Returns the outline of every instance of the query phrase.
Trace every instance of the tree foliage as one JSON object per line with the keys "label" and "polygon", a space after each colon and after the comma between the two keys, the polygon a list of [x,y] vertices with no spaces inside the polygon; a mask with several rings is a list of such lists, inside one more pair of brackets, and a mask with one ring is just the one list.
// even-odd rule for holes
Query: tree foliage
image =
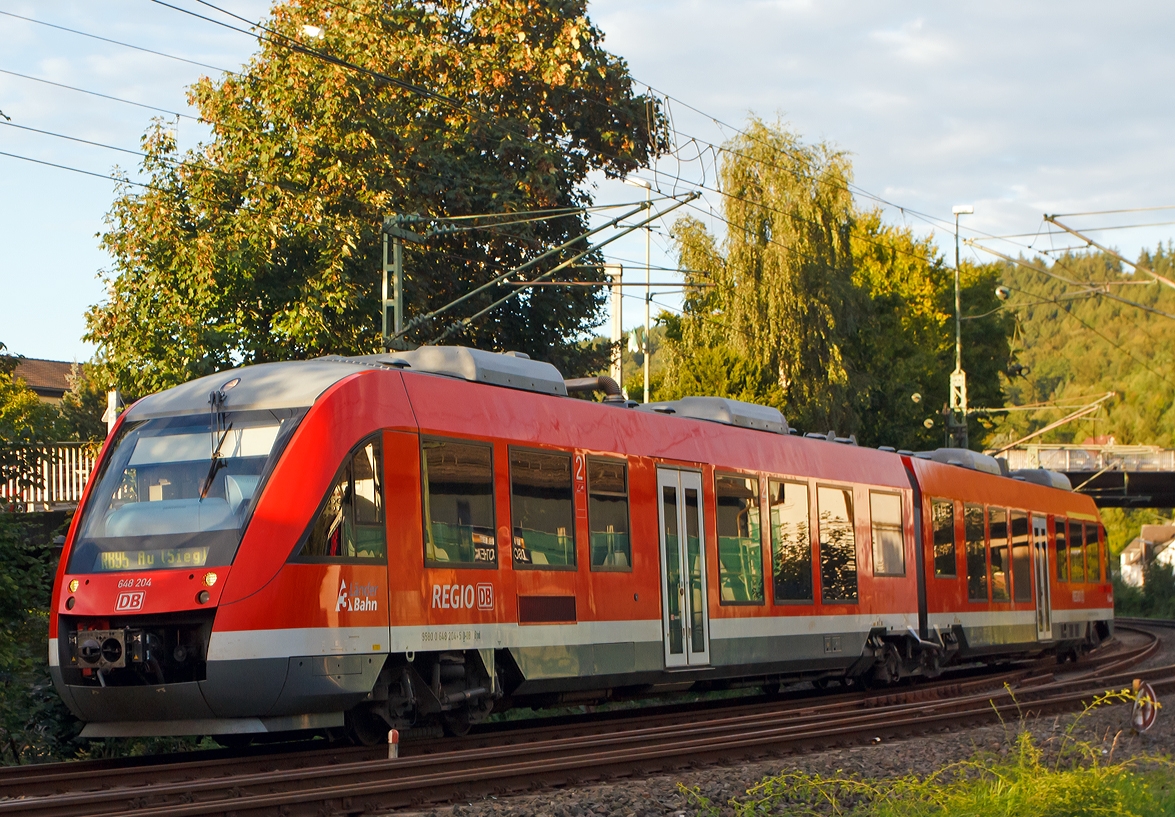
{"label": "tree foliage", "polygon": [[[1006,387],[1010,403],[1017,405],[1047,401],[1079,405],[1112,390],[1117,396],[1106,408],[1092,416],[1069,423],[1037,439],[1041,442],[1081,442],[1088,438],[1113,436],[1119,444],[1150,444],[1175,448],[1175,319],[1112,299],[1105,292],[1175,316],[1175,292],[1142,274],[1124,268],[1112,257],[1096,253],[1062,256],[1051,264],[1031,261],[1052,275],[1010,263],[1002,270],[1002,281],[1013,290],[1008,303],[1017,320],[1014,344],[1016,358],[1029,369],[1026,376],[1012,379]],[[1014,413],[999,421],[995,441],[1011,441],[1039,429],[1073,410],[1057,409],[1049,412]],[[1140,262],[1162,275],[1175,275],[1175,248],[1169,245],[1143,254]]]}
{"label": "tree foliage", "polygon": [[[181,154],[170,131],[157,123],[143,139],[150,189],[123,188],[109,213],[103,244],[114,259],[108,300],[89,311],[87,337],[103,349],[111,375],[126,392],[143,394],[232,365],[340,353],[367,353],[379,348],[380,222],[392,213],[450,216],[580,207],[592,201],[584,180],[592,170],[620,176],[642,165],[662,141],[663,121],[652,98],[634,95],[625,63],[603,49],[603,35],[587,18],[585,0],[348,0],[303,0],[276,5],[267,24],[274,32],[241,73],[200,80],[189,97],[213,132],[207,143]],[[586,218],[575,214],[501,228],[454,232],[405,249],[405,296],[409,318],[440,306],[505,270],[583,232]],[[585,366],[584,351],[573,339],[598,323],[603,290],[546,287],[514,299],[449,340],[481,347],[524,351],[577,370]],[[512,290],[502,285],[464,305],[453,317],[471,315]],[[426,343],[447,323],[419,326],[407,339]],[[307,25],[321,28],[322,38],[307,40]]]}
{"label": "tree foliage", "polygon": [[[877,211],[859,211],[850,196],[851,168],[848,158],[825,145],[805,146],[795,135],[753,119],[742,134],[724,147],[719,175],[725,236],[720,243],[697,218],[680,218],[673,230],[681,268],[691,270],[687,283],[710,285],[688,292],[682,316],[661,315],[667,326],[669,361],[659,398],[709,393],[778,406],[793,425],[805,430],[855,432],[862,443],[922,448],[943,444],[943,422],[939,407],[946,403],[948,374],[953,368],[953,275],[928,238],[917,240],[909,229],[884,225]],[[999,376],[1008,361],[1008,320],[995,313],[994,289],[1000,268],[991,265],[966,267],[962,273],[964,302],[967,306],[965,365],[973,404],[1002,405]]]}
{"label": "tree foliage", "polygon": [[55,566],[55,551],[48,545],[55,533],[64,533],[63,514],[0,514],[0,763],[23,763],[65,758],[73,754],[80,745],[75,741],[81,726],[68,711],[53,688],[46,659],[48,636],[48,610]]}
{"label": "tree foliage", "polygon": [[847,184],[850,172],[846,157],[823,146],[803,146],[794,135],[752,119],[745,135],[733,140],[718,171],[727,231],[721,247],[696,218],[679,219],[672,234],[679,247],[681,268],[693,271],[688,282],[712,284],[687,298],[685,316],[671,326],[669,354],[679,362],[667,375],[665,389],[672,394],[687,394],[700,387],[717,394],[724,383],[697,379],[705,373],[693,364],[694,350],[704,349],[707,361],[744,359],[734,382],[745,394],[760,393],[760,399],[787,406],[807,426],[847,425],[846,397],[849,380],[842,341],[853,332],[861,307],[852,280],[850,233],[853,211]]}
{"label": "tree foliage", "polygon": [[25,484],[35,481],[32,464],[34,460],[31,446],[55,440],[67,431],[62,417],[56,408],[42,402],[23,380],[13,375],[19,358],[5,354],[5,345],[0,342],[0,485],[16,478],[18,483]]}
{"label": "tree foliage", "polygon": [[[1010,413],[998,421],[992,441],[1005,444],[1034,432],[1109,391],[1117,396],[1092,415],[1071,422],[1034,439],[1038,443],[1081,443],[1088,439],[1112,438],[1119,444],[1145,444],[1175,448],[1175,318],[1175,291],[1101,253],[1064,254],[1053,261],[1027,260],[1035,269],[1009,262],[1001,272],[1001,281],[1012,290],[1008,308],[1015,315],[1014,354],[1027,369],[1025,376],[1011,378],[1006,385],[1009,404],[1059,403],[1070,408]],[[1169,509],[1109,509],[1102,511],[1112,553],[1120,552],[1137,534],[1141,525],[1171,518]],[[1175,248],[1170,244],[1142,253],[1137,262],[1166,277],[1175,276]],[[1111,296],[1136,302],[1146,309],[1128,304]]]}

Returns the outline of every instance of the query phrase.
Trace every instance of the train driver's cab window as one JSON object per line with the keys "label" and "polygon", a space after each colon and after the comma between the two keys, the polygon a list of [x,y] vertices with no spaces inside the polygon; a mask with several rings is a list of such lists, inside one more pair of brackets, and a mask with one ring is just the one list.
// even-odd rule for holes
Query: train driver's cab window
{"label": "train driver's cab window", "polygon": [[497,567],[497,551],[495,531],[492,446],[484,443],[427,438],[422,441],[422,473],[424,512],[425,561],[427,565],[435,567],[466,567],[492,569]]}
{"label": "train driver's cab window", "polygon": [[382,492],[381,447],[377,438],[364,443],[348,457],[326,497],[325,503],[298,554],[299,560],[317,561],[386,560],[386,538]]}
{"label": "train driver's cab window", "polygon": [[874,574],[880,576],[905,576],[904,546],[902,523],[902,503],[900,495],[875,492],[870,492],[870,505]]}
{"label": "train driver's cab window", "polygon": [[716,479],[717,521],[720,601],[724,605],[741,603],[762,604],[764,600],[764,585],[758,477],[718,474]]}
{"label": "train driver's cab window", "polygon": [[588,512],[590,535],[591,570],[631,571],[631,546],[629,528],[629,505],[627,475],[627,463],[620,460],[588,458],[587,463],[587,477],[589,500]]}
{"label": "train driver's cab window", "polygon": [[1070,581],[1077,583],[1085,582],[1084,538],[1082,534],[1083,523],[1074,520],[1071,524],[1072,537],[1069,543],[1070,565]]}
{"label": "train driver's cab window", "polygon": [[821,603],[856,603],[858,599],[857,564],[852,490],[822,486],[818,486],[817,493],[821,578]]}
{"label": "train driver's cab window", "polygon": [[936,578],[957,578],[955,530],[954,505],[953,500],[934,499],[931,506],[933,532],[934,574]]}
{"label": "train driver's cab window", "polygon": [[1010,555],[1007,522],[1007,511],[1002,508],[988,508],[988,523],[990,542],[991,564],[991,597],[993,602],[1005,602],[1010,600]]}
{"label": "train driver's cab window", "polygon": [[1026,512],[1013,510],[1010,514],[1012,541],[1013,594],[1015,602],[1024,602],[1033,600],[1033,591],[1031,575],[1031,567],[1032,555],[1029,534],[1029,520]]}
{"label": "train driver's cab window", "polygon": [[1086,582],[1095,583],[1100,582],[1100,550],[1098,536],[1098,526],[1093,523],[1087,523],[1083,525],[1085,533],[1086,571]]}
{"label": "train driver's cab window", "polygon": [[1054,522],[1054,528],[1057,578],[1057,582],[1067,582],[1069,578],[1069,565],[1067,549],[1068,531],[1068,523],[1066,519],[1056,518]]}
{"label": "train driver's cab window", "polygon": [[968,600],[975,602],[988,602],[987,571],[987,552],[985,531],[984,506],[977,504],[964,504],[964,527],[967,574]]}
{"label": "train driver's cab window", "polygon": [[769,507],[772,541],[772,558],[774,581],[774,599],[777,603],[814,602],[812,548],[809,507],[809,489],[806,483],[769,481]]}
{"label": "train driver's cab window", "polygon": [[511,501],[513,540],[513,563],[516,568],[532,568],[574,570],[577,564],[574,530],[574,512],[572,478],[572,456],[568,454],[511,448],[510,454]]}

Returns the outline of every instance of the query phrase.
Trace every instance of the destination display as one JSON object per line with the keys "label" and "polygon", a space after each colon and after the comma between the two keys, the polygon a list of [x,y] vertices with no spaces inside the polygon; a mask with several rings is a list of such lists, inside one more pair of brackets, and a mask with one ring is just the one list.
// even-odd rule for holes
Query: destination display
{"label": "destination display", "polygon": [[93,568],[93,572],[113,572],[175,568],[204,567],[208,560],[209,546],[125,551],[103,551],[99,553]]}

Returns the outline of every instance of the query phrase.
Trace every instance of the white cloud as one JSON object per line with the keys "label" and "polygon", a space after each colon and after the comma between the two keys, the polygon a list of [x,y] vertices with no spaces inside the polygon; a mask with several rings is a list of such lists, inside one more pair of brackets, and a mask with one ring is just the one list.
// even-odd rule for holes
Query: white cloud
{"label": "white cloud", "polygon": [[[1175,5],[1149,0],[1110,5],[1094,0],[994,0],[981,4],[910,4],[816,0],[592,0],[589,10],[611,50],[627,60],[635,77],[729,123],[740,126],[751,111],[771,121],[777,112],[808,141],[827,140],[852,154],[857,184],[907,207],[949,221],[951,204],[973,202],[977,209],[965,225],[992,233],[1033,232],[1045,211],[1078,211],[1173,203],[1175,113],[1168,81],[1175,69],[1169,34],[1175,27]],[[0,283],[8,296],[0,304],[0,341],[25,354],[67,358],[88,353],[78,342],[84,309],[103,295],[93,273],[109,263],[94,240],[111,199],[111,183],[0,158]],[[0,66],[184,111],[185,87],[206,71],[202,69],[8,19],[0,19],[5,46]],[[256,47],[254,40],[136,0],[33,2],[16,0],[7,9],[230,68],[242,64]],[[135,148],[151,113],[0,75],[0,108],[24,124]],[[133,168],[134,158],[0,129],[0,148],[105,173],[115,162]],[[693,136],[720,143],[733,133],[675,103],[674,123]],[[1106,234],[1129,255],[1172,234],[1169,227]],[[617,256],[644,262],[644,242],[638,238],[615,245]],[[268,0],[235,0],[234,11],[256,19],[267,11]],[[602,182],[600,200],[631,200],[633,189]],[[700,174],[700,163],[682,162],[683,175]],[[907,212],[910,226],[928,231],[933,227]],[[654,243],[654,263],[673,261]],[[677,162],[666,161],[659,170],[676,173]],[[45,279],[61,290],[48,298]],[[900,223],[903,213],[890,209],[887,216]],[[197,137],[185,121],[181,136]]]}
{"label": "white cloud", "polygon": [[923,65],[927,65],[942,61],[956,52],[951,40],[941,35],[928,31],[925,19],[919,18],[908,22],[896,29],[889,29],[874,31],[869,34],[870,39],[880,44],[893,55],[903,60]]}

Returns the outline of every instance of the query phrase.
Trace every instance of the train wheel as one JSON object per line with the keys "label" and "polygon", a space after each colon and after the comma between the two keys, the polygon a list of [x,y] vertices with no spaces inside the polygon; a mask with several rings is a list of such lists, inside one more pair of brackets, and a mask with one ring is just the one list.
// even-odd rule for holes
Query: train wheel
{"label": "train wheel", "polygon": [[387,741],[389,729],[386,722],[377,715],[369,711],[358,709],[345,713],[345,731],[347,739],[352,743],[359,746],[373,746]]}
{"label": "train wheel", "polygon": [[468,734],[472,726],[468,709],[464,707],[447,712],[442,715],[442,723],[446,734],[453,737],[461,737]]}

